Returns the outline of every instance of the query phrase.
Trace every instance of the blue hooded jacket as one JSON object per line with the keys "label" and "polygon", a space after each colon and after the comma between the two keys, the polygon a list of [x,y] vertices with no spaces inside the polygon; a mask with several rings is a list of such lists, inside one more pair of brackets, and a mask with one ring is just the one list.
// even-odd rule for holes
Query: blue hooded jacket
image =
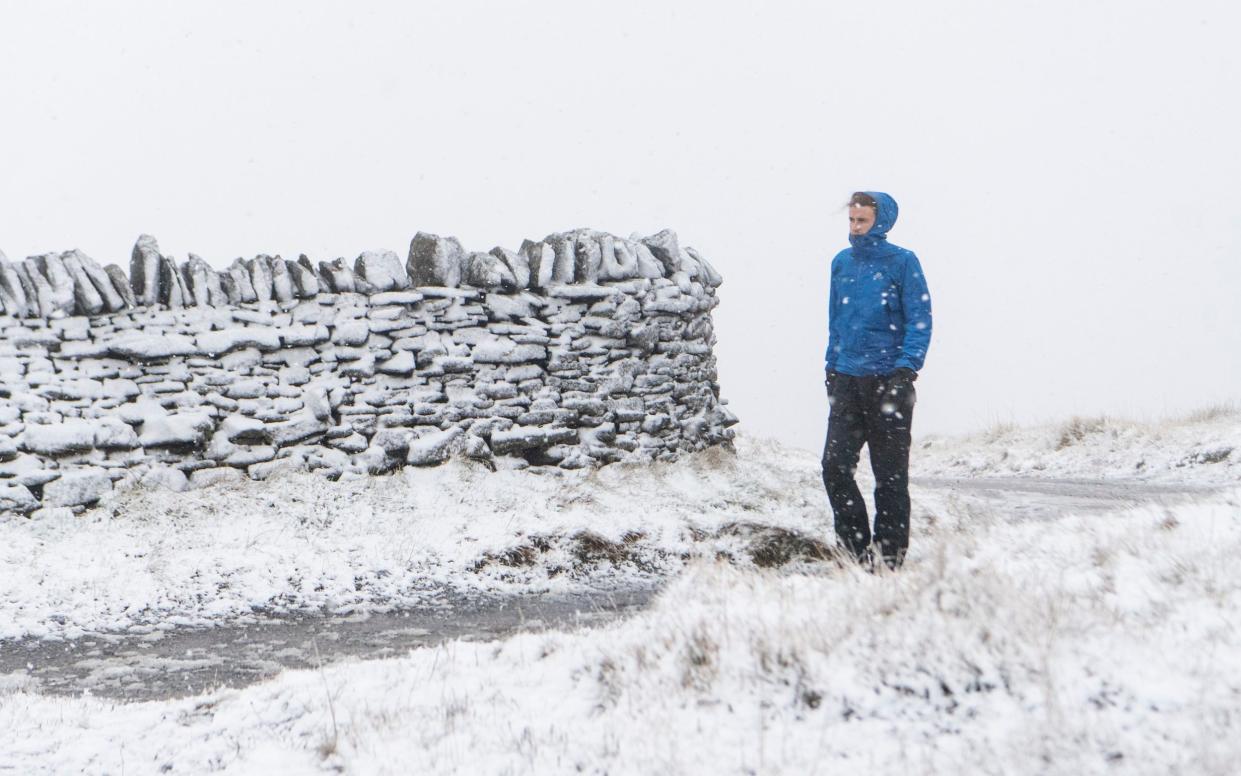
{"label": "blue hooded jacket", "polygon": [[877,200],[876,222],[866,234],[849,236],[851,247],[843,250],[833,258],[831,269],[828,346],[825,357],[826,369],[854,376],[886,375],[901,367],[917,371],[922,368],[930,342],[932,330],[931,302],[928,288],[920,263],[913,252],[887,242],[887,233],[895,223],[899,210],[894,199],[883,192],[865,192]]}

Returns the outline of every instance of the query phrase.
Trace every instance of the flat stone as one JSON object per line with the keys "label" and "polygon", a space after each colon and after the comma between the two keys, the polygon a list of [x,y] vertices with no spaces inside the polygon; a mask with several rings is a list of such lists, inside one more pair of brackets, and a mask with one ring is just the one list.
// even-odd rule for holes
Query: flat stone
{"label": "flat stone", "polygon": [[495,431],[491,433],[490,444],[493,452],[498,455],[530,449],[544,449],[553,445],[577,441],[577,433],[574,429],[539,426],[516,426],[506,431]]}
{"label": "flat stone", "polygon": [[19,440],[20,447],[26,451],[41,455],[57,456],[92,450],[95,446],[96,422],[87,420],[65,420],[59,423],[43,425],[29,423]]}
{"label": "flat stone", "polygon": [[176,356],[189,356],[202,354],[192,340],[184,336],[168,334],[164,335],[148,334],[127,334],[109,343],[108,350],[110,355],[128,359],[153,360],[168,358]]}
{"label": "flat stone", "polygon": [[281,333],[274,328],[264,327],[236,327],[199,334],[195,338],[195,343],[201,352],[211,355],[218,355],[242,348],[255,348],[265,352],[278,350],[282,345]]}
{"label": "flat stone", "polygon": [[87,505],[97,501],[112,490],[112,480],[103,469],[83,469],[67,472],[43,486],[43,505],[50,507],[65,507]]}
{"label": "flat stone", "polygon": [[464,434],[463,428],[455,426],[447,430],[434,432],[417,438],[410,441],[406,458],[406,462],[411,465],[421,466],[436,465],[443,463],[450,457]]}
{"label": "flat stone", "polygon": [[9,484],[0,484],[0,513],[11,512],[25,514],[39,508],[39,502],[25,485]]}
{"label": "flat stone", "polygon": [[189,488],[189,480],[183,472],[170,466],[156,466],[145,472],[140,481],[146,488],[167,490],[173,492],[183,492]]}

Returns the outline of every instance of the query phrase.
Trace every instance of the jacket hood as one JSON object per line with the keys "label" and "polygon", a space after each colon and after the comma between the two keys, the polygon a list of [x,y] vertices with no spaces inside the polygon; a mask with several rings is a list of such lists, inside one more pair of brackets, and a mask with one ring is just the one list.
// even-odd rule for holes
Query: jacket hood
{"label": "jacket hood", "polygon": [[899,214],[899,207],[894,198],[883,192],[866,191],[865,193],[874,198],[877,204],[875,222],[869,231],[862,235],[849,234],[849,241],[858,256],[864,258],[876,258],[895,253],[895,247],[887,244],[887,234],[895,224]]}

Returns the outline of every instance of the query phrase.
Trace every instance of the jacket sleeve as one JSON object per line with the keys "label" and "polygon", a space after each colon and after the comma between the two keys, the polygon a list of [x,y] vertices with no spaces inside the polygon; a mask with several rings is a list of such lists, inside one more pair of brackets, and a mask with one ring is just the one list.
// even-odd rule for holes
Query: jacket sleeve
{"label": "jacket sleeve", "polygon": [[829,287],[828,324],[828,342],[825,354],[825,370],[829,371],[835,369],[840,345],[840,337],[838,333],[838,317],[837,313],[839,308],[838,290],[834,281],[837,258],[831,262]]}
{"label": "jacket sleeve", "polygon": [[929,289],[919,261],[914,253],[910,253],[905,268],[902,283],[902,304],[905,320],[901,354],[896,363],[896,368],[905,367],[917,372],[923,367],[932,335],[932,310]]}

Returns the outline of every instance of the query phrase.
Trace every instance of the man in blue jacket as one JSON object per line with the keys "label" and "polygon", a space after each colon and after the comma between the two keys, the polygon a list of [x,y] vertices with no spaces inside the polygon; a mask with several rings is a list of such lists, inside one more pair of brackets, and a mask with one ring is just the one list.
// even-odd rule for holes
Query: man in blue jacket
{"label": "man in blue jacket", "polygon": [[[849,203],[850,247],[843,250],[832,260],[831,272],[828,345],[825,358],[827,392],[831,409],[822,463],[823,479],[834,514],[838,544],[862,564],[873,564],[875,551],[892,570],[902,565],[909,541],[910,506],[908,475],[912,415],[916,399],[913,383],[923,365],[931,337],[932,320],[929,290],[915,253],[887,242],[887,234],[897,220],[898,206],[893,198],[882,192],[856,192]],[[867,444],[875,480],[875,521],[873,539],[865,505],[854,477],[862,446]]]}

